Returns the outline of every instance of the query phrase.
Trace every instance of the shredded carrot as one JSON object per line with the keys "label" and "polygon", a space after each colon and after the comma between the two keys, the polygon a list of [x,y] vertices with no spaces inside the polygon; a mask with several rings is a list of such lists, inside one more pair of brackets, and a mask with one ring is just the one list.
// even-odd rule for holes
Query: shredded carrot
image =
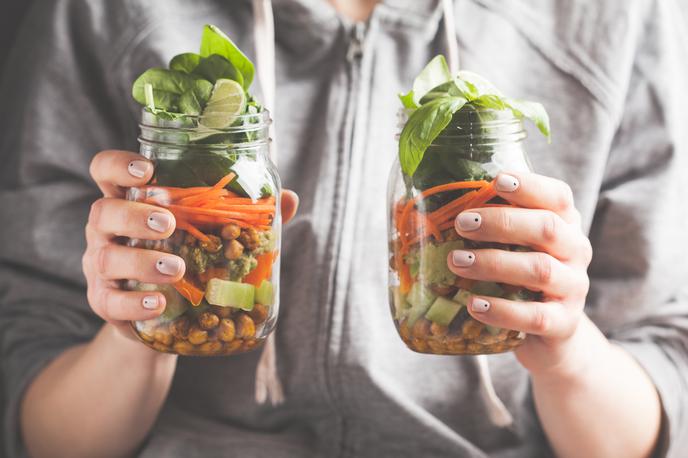
{"label": "shredded carrot", "polygon": [[224,188],[231,183],[231,182],[236,176],[235,172],[230,172],[221,179],[213,186],[213,190],[216,190]]}
{"label": "shredded carrot", "polygon": [[267,280],[271,277],[272,273],[273,264],[277,254],[276,252],[269,252],[256,256],[257,266],[243,278],[243,282],[251,284],[257,287],[259,287],[263,280]]}
{"label": "shredded carrot", "polygon": [[497,193],[493,184],[489,182],[489,184],[482,188],[478,192],[472,200],[466,204],[465,209],[477,208],[488,202],[488,201],[497,196]]}
{"label": "shredded carrot", "polygon": [[179,217],[175,215],[176,221],[176,228],[187,232],[193,236],[197,239],[206,243],[210,241],[210,238],[186,220]]}
{"label": "shredded carrot", "polygon": [[192,283],[183,277],[182,279],[177,282],[173,284],[174,288],[184,297],[195,306],[199,305],[203,299],[204,295],[204,291],[198,288]]}
{"label": "shredded carrot", "polygon": [[190,206],[199,204],[207,201],[214,200],[220,197],[228,194],[228,191],[224,189],[213,189],[199,193],[181,199],[176,202],[180,205],[188,205]]}
{"label": "shredded carrot", "polygon": [[462,209],[465,203],[470,201],[474,198],[478,191],[472,191],[463,195],[431,213],[430,218],[437,224],[444,222],[449,218],[455,217]]}
{"label": "shredded carrot", "polygon": [[411,288],[413,281],[410,272],[409,266],[404,262],[403,257],[401,253],[395,253],[395,262],[400,282],[400,292],[407,295]]}

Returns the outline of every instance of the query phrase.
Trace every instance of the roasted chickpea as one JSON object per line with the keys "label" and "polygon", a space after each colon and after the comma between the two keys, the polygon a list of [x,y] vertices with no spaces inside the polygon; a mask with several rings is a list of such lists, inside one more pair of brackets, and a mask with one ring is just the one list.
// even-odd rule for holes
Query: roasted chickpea
{"label": "roasted chickpea", "polygon": [[248,228],[242,229],[238,239],[248,250],[252,251],[256,249],[260,243],[259,235],[257,229],[250,227]]}
{"label": "roasted chickpea", "polygon": [[199,345],[205,343],[208,339],[208,335],[207,331],[201,329],[195,326],[192,326],[188,334],[188,340],[191,344],[195,345]]}
{"label": "roasted chickpea", "polygon": [[426,353],[428,350],[428,345],[426,340],[417,338],[413,338],[411,342],[412,346],[413,349],[417,351],[422,353]]}
{"label": "roasted chickpea", "polygon": [[442,354],[446,353],[446,347],[444,343],[440,341],[432,339],[431,339],[427,342],[431,351],[435,354]]}
{"label": "roasted chickpea", "polygon": [[420,318],[413,324],[412,335],[415,338],[424,338],[430,335],[430,331],[431,325],[429,321],[423,318]]}
{"label": "roasted chickpea", "polygon": [[222,247],[222,242],[220,238],[216,236],[211,234],[207,234],[209,241],[199,241],[199,244],[202,249],[211,253],[215,253],[219,251]]}
{"label": "roasted chickpea", "polygon": [[269,307],[261,304],[256,303],[253,308],[249,313],[249,315],[253,320],[256,325],[260,324],[266,321],[269,313]]}
{"label": "roasted chickpea", "polygon": [[236,335],[236,329],[234,321],[230,319],[221,319],[218,330],[217,335],[220,340],[225,342],[229,342],[233,341]]}
{"label": "roasted chickpea", "polygon": [[143,331],[137,331],[137,335],[143,340],[147,342],[152,343],[155,341],[154,335]]}
{"label": "roasted chickpea", "polygon": [[240,258],[244,251],[244,247],[241,243],[236,240],[232,240],[228,242],[228,243],[224,251],[224,255],[226,259],[231,260],[235,260]]}
{"label": "roasted chickpea", "polygon": [[155,331],[154,335],[155,341],[164,345],[167,346],[171,345],[173,341],[173,336],[169,333],[167,329],[160,328]]}
{"label": "roasted chickpea", "polygon": [[433,322],[430,327],[430,331],[433,336],[437,336],[440,337],[445,336],[447,335],[449,330],[447,326],[440,325],[436,323]]}
{"label": "roasted chickpea", "polygon": [[208,355],[215,354],[219,353],[222,349],[222,343],[217,341],[213,341],[215,342],[206,342],[200,345],[199,350],[201,352]]}
{"label": "roasted chickpea", "polygon": [[258,341],[257,340],[252,338],[253,339],[248,339],[244,341],[244,343],[242,347],[243,350],[250,350],[256,347],[258,343]]}
{"label": "roasted chickpea", "polygon": [[186,317],[180,317],[171,323],[169,328],[171,335],[180,340],[183,340],[187,338],[188,333],[190,326],[190,320]]}
{"label": "roasted chickpea", "polygon": [[225,352],[228,353],[233,353],[240,349],[241,348],[243,344],[243,340],[237,339],[233,341],[225,344]]}
{"label": "roasted chickpea", "polygon": [[220,322],[220,318],[212,312],[207,311],[200,314],[198,318],[198,322],[200,327],[205,330],[210,330],[218,326]]}
{"label": "roasted chickpea", "polygon": [[194,346],[190,343],[186,341],[183,341],[179,340],[181,341],[176,341],[173,346],[173,350],[177,353],[183,355],[192,355],[195,349]]}
{"label": "roasted chickpea", "polygon": [[483,326],[484,325],[473,319],[469,319],[463,324],[462,329],[462,334],[465,340],[472,340],[478,337],[483,329]]}
{"label": "roasted chickpea", "polygon": [[170,351],[169,346],[163,343],[157,341],[153,343],[153,348],[158,351],[163,352],[168,352]]}
{"label": "roasted chickpea", "polygon": [[221,237],[226,240],[234,240],[238,238],[241,232],[241,228],[237,225],[233,223],[231,223],[224,226],[221,231]]}
{"label": "roasted chickpea", "polygon": [[227,318],[231,317],[232,313],[232,307],[212,306],[211,309],[218,317],[223,318]]}
{"label": "roasted chickpea", "polygon": [[409,328],[406,321],[403,321],[399,323],[399,333],[402,338],[402,340],[407,341],[409,341],[411,337],[410,329]]}
{"label": "roasted chickpea", "polygon": [[466,348],[469,353],[474,354],[479,353],[477,352],[482,352],[483,348],[484,347],[480,344],[473,342],[467,344]]}
{"label": "roasted chickpea", "polygon": [[240,313],[236,320],[236,331],[237,337],[244,338],[251,338],[255,336],[256,331],[255,324],[253,320],[250,316],[245,313]]}

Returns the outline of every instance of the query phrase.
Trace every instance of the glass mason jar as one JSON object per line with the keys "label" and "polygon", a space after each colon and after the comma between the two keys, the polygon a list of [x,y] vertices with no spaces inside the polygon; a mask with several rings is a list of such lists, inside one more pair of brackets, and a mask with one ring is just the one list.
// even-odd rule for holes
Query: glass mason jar
{"label": "glass mason jar", "polygon": [[495,243],[476,242],[461,238],[454,229],[454,220],[459,213],[470,208],[509,204],[496,195],[491,181],[501,170],[526,171],[532,170],[523,145],[526,134],[522,122],[509,111],[481,109],[468,105],[459,111],[427,150],[412,178],[404,174],[397,159],[391,172],[388,189],[390,266],[389,287],[390,306],[399,335],[409,348],[417,352],[435,354],[487,354],[508,351],[520,345],[525,337],[524,333],[485,325],[472,318],[467,311],[467,303],[472,294],[501,297],[513,300],[532,300],[537,297],[534,293],[517,285],[472,280],[458,277],[447,268],[447,261],[450,251],[458,249],[495,248],[507,250],[526,250],[526,248]]}
{"label": "glass mason jar", "polygon": [[154,177],[146,186],[130,188],[128,199],[168,208],[175,215],[176,229],[168,239],[157,241],[131,239],[130,246],[176,254],[185,260],[186,270],[183,279],[174,284],[159,285],[128,281],[126,286],[131,290],[163,292],[167,308],[155,319],[133,322],[132,327],[142,342],[159,351],[184,355],[225,355],[247,351],[259,347],[275,327],[278,311],[279,285],[279,253],[281,228],[280,205],[280,181],[275,167],[268,157],[268,128],[271,120],[267,111],[239,116],[230,127],[218,130],[204,127],[197,116],[167,121],[144,110],[140,127],[140,153],[155,163]]}

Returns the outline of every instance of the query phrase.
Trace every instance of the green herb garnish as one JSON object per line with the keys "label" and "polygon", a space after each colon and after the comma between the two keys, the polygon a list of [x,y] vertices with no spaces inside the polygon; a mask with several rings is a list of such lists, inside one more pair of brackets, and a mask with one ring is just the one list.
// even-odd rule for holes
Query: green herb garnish
{"label": "green herb garnish", "polygon": [[510,110],[517,119],[525,118],[534,122],[543,135],[551,140],[549,118],[542,104],[534,102],[507,98],[488,81],[474,73],[462,71],[453,78],[443,55],[438,55],[430,61],[414,81],[412,90],[408,93],[399,96],[404,108],[411,110],[410,116],[401,133],[399,144],[399,158],[403,172],[410,177],[414,175],[428,148],[449,124],[456,113],[469,107],[499,110]]}

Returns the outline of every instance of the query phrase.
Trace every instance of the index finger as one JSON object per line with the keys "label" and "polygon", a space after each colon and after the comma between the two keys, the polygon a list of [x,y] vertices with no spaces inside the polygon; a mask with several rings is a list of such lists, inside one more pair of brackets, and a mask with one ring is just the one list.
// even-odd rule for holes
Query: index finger
{"label": "index finger", "polygon": [[90,167],[90,174],[98,186],[106,197],[124,197],[125,193],[125,188],[145,185],[152,177],[154,168],[152,162],[140,155],[132,152],[116,150],[105,150],[96,154],[92,160]]}
{"label": "index finger", "polygon": [[533,173],[524,173],[510,172],[508,173],[500,173],[495,180],[495,188],[499,196],[513,204],[525,208],[549,210],[557,214],[567,222],[572,223],[577,221],[577,211],[574,205],[573,193],[569,185],[560,180]]}

